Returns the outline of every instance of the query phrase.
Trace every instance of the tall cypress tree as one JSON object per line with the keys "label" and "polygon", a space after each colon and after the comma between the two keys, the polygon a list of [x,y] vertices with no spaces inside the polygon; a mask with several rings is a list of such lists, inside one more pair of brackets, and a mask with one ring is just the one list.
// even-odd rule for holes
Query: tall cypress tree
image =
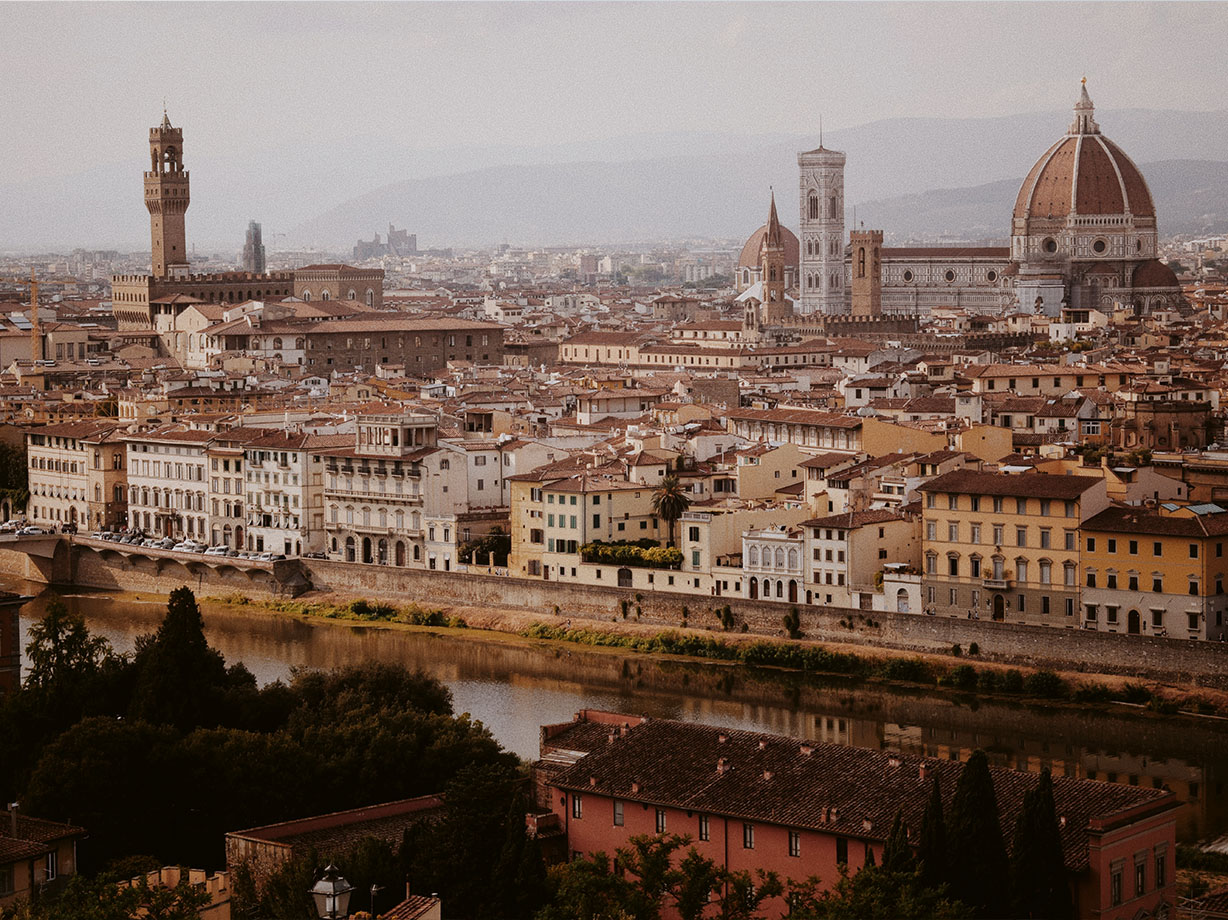
{"label": "tall cypress tree", "polygon": [[1050,920],[1066,920],[1071,916],[1072,905],[1053,793],[1050,771],[1046,768],[1042,773],[1037,787],[1025,794],[1019,819],[1016,826],[1010,862],[1012,910],[1014,916]]}
{"label": "tall cypress tree", "polygon": [[949,880],[947,868],[947,840],[940,785],[938,777],[934,775],[931,787],[931,793],[925,810],[920,828],[916,858],[922,881],[927,888],[935,888]]}
{"label": "tall cypress tree", "polygon": [[882,862],[882,866],[885,871],[894,872],[913,873],[916,868],[915,860],[907,838],[907,831],[902,818],[902,812],[897,810],[888,839],[884,847]]}
{"label": "tall cypress tree", "polygon": [[960,777],[952,803],[949,832],[948,863],[953,894],[971,908],[976,917],[1001,917],[1009,914],[1009,865],[1000,825],[996,797],[986,755],[979,749],[971,755]]}

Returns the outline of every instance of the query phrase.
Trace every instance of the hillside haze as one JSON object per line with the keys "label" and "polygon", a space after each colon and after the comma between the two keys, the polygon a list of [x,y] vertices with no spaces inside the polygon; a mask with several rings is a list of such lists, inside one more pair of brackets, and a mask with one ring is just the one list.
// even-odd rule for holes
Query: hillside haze
{"label": "hillside haze", "polygon": [[[818,134],[741,136],[717,132],[639,135],[541,148],[497,145],[420,151],[391,149],[367,138],[298,144],[274,143],[253,158],[193,156],[193,126],[185,124],[185,158],[192,173],[192,204],[187,217],[189,242],[203,249],[238,250],[248,218],[263,221],[269,246],[315,246],[344,250],[392,223],[417,233],[421,246],[622,242],[671,238],[746,236],[766,218],[769,185],[776,190],[783,221],[796,226],[797,151],[817,146]],[[849,217],[886,230],[894,239],[1005,238],[1018,183],[1035,160],[1066,130],[1067,111],[980,119],[890,119],[825,134],[824,145],[847,152],[846,189]],[[132,160],[71,177],[0,184],[0,247],[148,247],[148,218],[142,203],[143,138],[134,139]],[[1157,201],[1162,235],[1221,228],[1226,215],[1224,150],[1228,148],[1228,112],[1180,112],[1137,109],[1097,112],[1102,129],[1142,167]]]}

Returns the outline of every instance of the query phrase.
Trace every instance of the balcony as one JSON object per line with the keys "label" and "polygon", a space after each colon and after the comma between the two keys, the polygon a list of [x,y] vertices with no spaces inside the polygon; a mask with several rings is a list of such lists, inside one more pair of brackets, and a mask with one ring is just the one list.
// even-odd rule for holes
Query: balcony
{"label": "balcony", "polygon": [[982,577],[982,583],[985,588],[992,589],[1007,590],[1011,585],[1011,580],[1005,573],[1001,576],[987,575]]}

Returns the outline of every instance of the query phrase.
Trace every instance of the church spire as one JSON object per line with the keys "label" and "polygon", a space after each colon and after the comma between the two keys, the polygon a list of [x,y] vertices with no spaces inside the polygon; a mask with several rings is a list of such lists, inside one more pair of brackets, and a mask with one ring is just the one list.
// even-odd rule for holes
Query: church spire
{"label": "church spire", "polygon": [[1074,107],[1074,119],[1069,130],[1069,134],[1099,134],[1099,127],[1094,118],[1094,106],[1086,88],[1087,79],[1083,76],[1080,96]]}
{"label": "church spire", "polygon": [[781,228],[774,199],[774,190],[771,190],[771,196],[770,211],[766,229],[765,240],[765,244],[773,246],[782,246],[783,244]]}

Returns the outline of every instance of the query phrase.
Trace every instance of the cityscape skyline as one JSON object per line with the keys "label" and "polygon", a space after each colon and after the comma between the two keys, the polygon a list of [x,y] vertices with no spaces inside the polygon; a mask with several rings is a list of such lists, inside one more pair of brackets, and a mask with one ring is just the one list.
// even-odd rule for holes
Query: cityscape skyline
{"label": "cityscape skyline", "polygon": [[[51,35],[57,79],[45,80],[47,54],[16,48],[3,67],[15,92],[2,151],[10,170],[0,186],[0,203],[43,244],[28,215],[63,210],[65,197],[90,189],[83,211],[113,210],[139,156],[131,144],[162,106],[191,135],[191,168],[219,217],[200,207],[191,219],[200,245],[241,244],[245,221],[258,218],[270,227],[270,242],[338,205],[391,183],[512,165],[635,161],[693,155],[732,156],[777,142],[819,136],[819,120],[830,135],[891,119],[985,119],[1031,113],[1060,120],[1081,75],[1088,74],[1100,111],[1156,109],[1196,112],[1216,109],[1200,78],[1181,62],[1209,54],[1226,16],[1221,6],[1197,4],[838,4],[814,6],[730,3],[629,6],[602,4],[361,5],[10,5],[16,26]],[[242,67],[204,69],[208,76],[166,80],[168,59],[199,47]],[[48,112],[59,111],[88,142],[61,145],[52,158],[40,142]],[[729,66],[761,33],[774,37],[768,67]],[[133,213],[128,240],[113,231],[63,244],[116,246],[139,239],[139,214]],[[1050,21],[1043,37],[1002,44],[1001,35],[1031,35],[1025,25],[1040,9]],[[188,33],[169,47],[149,46],[144,35]],[[417,215],[390,214],[372,224],[412,222]],[[1008,168],[977,180],[1017,178]],[[298,211],[286,204],[288,188],[297,189]],[[350,69],[333,63],[348,57],[364,64]],[[318,56],[327,29],[329,53]],[[888,193],[926,192],[923,185]],[[1107,38],[1089,46],[1088,33]]]}

